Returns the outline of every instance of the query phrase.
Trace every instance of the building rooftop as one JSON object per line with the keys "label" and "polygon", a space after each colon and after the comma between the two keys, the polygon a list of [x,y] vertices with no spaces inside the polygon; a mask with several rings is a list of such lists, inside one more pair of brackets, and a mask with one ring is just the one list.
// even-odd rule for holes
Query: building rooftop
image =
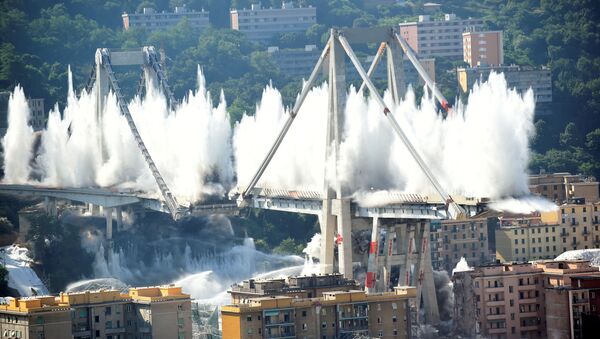
{"label": "building rooftop", "polygon": [[115,302],[128,302],[132,301],[141,302],[155,302],[185,299],[189,299],[190,295],[182,293],[181,287],[171,286],[158,286],[156,287],[143,287],[131,288],[128,294],[124,294],[117,290],[104,290],[77,292],[62,292],[57,296],[41,296],[18,298],[9,298],[9,303],[4,305],[0,305],[0,311],[8,311],[26,313],[46,311],[67,310],[74,306],[81,305],[99,304]]}
{"label": "building rooftop", "polygon": [[222,307],[221,311],[225,313],[239,313],[256,311],[266,309],[285,308],[308,307],[314,305],[334,305],[339,303],[360,302],[386,301],[401,300],[416,297],[416,288],[411,286],[400,286],[395,288],[395,292],[385,292],[368,294],[364,291],[360,290],[325,292],[322,297],[314,298],[295,298],[287,296],[276,296],[253,298],[247,303],[241,304],[227,305]]}

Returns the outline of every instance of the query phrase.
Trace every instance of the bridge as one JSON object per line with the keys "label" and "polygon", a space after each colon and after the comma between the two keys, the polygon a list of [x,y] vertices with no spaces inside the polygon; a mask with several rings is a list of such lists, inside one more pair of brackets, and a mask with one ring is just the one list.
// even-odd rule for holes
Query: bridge
{"label": "bridge", "polygon": [[[167,185],[146,146],[130,113],[113,70],[114,65],[142,65],[142,76],[152,76],[161,87],[169,100],[171,106],[177,105],[154,48],[146,47],[138,51],[113,51],[103,48],[97,50],[94,67],[86,88],[96,94],[96,118],[101,121],[104,104],[110,88],[115,93],[121,114],[125,117],[139,149],[159,188],[160,197],[150,196],[143,192],[122,191],[100,188],[57,188],[14,185],[0,185],[0,193],[44,197],[49,213],[54,213],[56,199],[68,200],[102,207],[107,221],[107,234],[112,235],[113,210],[116,214],[118,229],[123,208],[135,206],[168,213],[176,220],[191,215],[234,214],[241,208],[254,208],[316,215],[319,219],[322,237],[320,263],[322,273],[340,272],[349,278],[353,278],[355,270],[366,269],[364,285],[369,292],[389,290],[392,279],[400,284],[417,286],[417,305],[424,304],[426,321],[436,324],[439,320],[428,244],[430,220],[469,217],[481,211],[484,201],[474,198],[451,196],[444,189],[412,143],[383,100],[370,78],[384,55],[387,61],[388,87],[394,101],[398,104],[405,90],[402,62],[404,54],[411,61],[442,108],[442,114],[452,113],[448,103],[420,64],[417,58],[396,27],[331,30],[329,39],[280,132],[249,183],[230,192],[230,200],[219,204],[185,206],[179,203]],[[307,95],[323,72],[329,82],[329,97],[326,148],[337,164],[342,136],[347,87],[345,76],[347,57],[362,79],[361,91],[367,90],[381,108],[381,112],[396,135],[403,143],[435,191],[432,196],[413,194],[389,193],[380,205],[366,206],[355,199],[347,187],[336,179],[325,179],[322,191],[293,191],[257,186],[297,116]],[[350,45],[355,44],[379,43],[379,48],[368,71],[363,68]],[[368,253],[358,253],[352,242],[363,231],[371,233]]]}

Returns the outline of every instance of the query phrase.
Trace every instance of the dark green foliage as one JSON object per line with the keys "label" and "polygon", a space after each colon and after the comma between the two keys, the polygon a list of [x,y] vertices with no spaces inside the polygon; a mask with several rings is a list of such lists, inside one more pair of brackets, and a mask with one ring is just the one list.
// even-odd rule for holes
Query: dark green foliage
{"label": "dark green foliage", "polygon": [[79,232],[79,227],[63,224],[55,219],[44,215],[39,215],[31,218],[31,227],[27,236],[27,240],[32,244],[36,261],[41,263],[42,275],[48,282],[48,287],[50,291],[58,292],[63,290],[69,282],[81,279],[82,277],[91,275],[92,269],[93,255],[86,252],[81,246],[81,240]]}

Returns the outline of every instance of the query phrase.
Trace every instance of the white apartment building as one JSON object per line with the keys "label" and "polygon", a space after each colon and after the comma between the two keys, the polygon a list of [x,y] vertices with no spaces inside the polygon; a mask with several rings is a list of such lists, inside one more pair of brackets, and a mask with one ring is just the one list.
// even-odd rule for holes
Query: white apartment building
{"label": "white apartment building", "polygon": [[250,9],[234,9],[230,11],[231,25],[232,29],[245,33],[249,40],[257,42],[267,42],[278,33],[303,32],[316,23],[316,8],[312,7],[296,7],[290,2],[283,2],[282,8],[263,8],[258,4],[253,4]]}
{"label": "white apartment building", "polygon": [[143,13],[134,13],[130,14],[126,13],[122,14],[123,26],[125,30],[135,27],[143,28],[150,31],[157,30],[164,30],[177,25],[182,19],[186,18],[192,27],[196,29],[201,30],[208,27],[209,23],[209,12],[204,10],[200,11],[189,11],[183,6],[181,7],[175,7],[175,12],[157,12],[152,8],[143,8]]}

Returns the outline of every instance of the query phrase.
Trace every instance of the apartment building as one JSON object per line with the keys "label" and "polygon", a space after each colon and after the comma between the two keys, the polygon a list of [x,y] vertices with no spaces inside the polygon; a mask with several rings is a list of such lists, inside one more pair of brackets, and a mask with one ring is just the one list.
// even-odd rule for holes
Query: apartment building
{"label": "apartment building", "polygon": [[[460,272],[453,275],[455,300],[454,319],[463,319],[470,324],[462,324],[468,332],[463,334],[472,335],[482,335],[488,338],[545,338],[546,332],[544,305],[543,280],[541,276],[543,269],[535,267],[529,264],[494,264],[477,267],[472,271]],[[464,317],[468,314],[474,314],[475,318]]]}
{"label": "apartment building", "polygon": [[457,80],[460,88],[463,93],[469,93],[477,82],[487,81],[490,72],[503,73],[509,88],[514,88],[520,93],[524,93],[531,88],[533,92],[536,104],[536,114],[551,114],[552,92],[552,82],[550,69],[544,66],[539,68],[512,65],[510,66],[481,66],[457,69]]}
{"label": "apartment building", "polygon": [[462,32],[463,46],[463,60],[472,67],[488,65],[491,66],[499,66],[504,63],[503,44],[503,31],[468,31],[463,33]]}
{"label": "apartment building", "polygon": [[174,27],[181,21],[186,19],[192,28],[199,30],[206,29],[209,25],[209,12],[204,10],[200,11],[190,11],[184,6],[175,7],[174,12],[158,12],[151,8],[143,8],[142,13],[122,13],[123,27],[126,31],[131,28],[142,28],[148,31],[161,30],[165,30]]}
{"label": "apartment building", "polygon": [[267,42],[279,33],[303,32],[316,23],[316,8],[311,6],[307,7],[295,7],[292,2],[283,2],[281,8],[262,8],[260,4],[252,4],[250,9],[234,9],[230,11],[231,29],[245,33],[249,40],[263,43]]}
{"label": "apartment building", "polygon": [[287,296],[301,298],[308,298],[321,297],[325,292],[334,291],[345,291],[356,290],[361,288],[355,280],[345,278],[342,274],[338,273],[332,274],[290,277],[283,279],[262,279],[258,280],[252,279],[246,280],[239,284],[234,284],[228,292],[231,294],[233,304],[247,303],[250,299],[262,297],[275,296]]}
{"label": "apartment building", "polygon": [[595,178],[591,177],[586,177],[579,174],[575,175],[564,173],[556,173],[532,175],[529,176],[529,189],[531,193],[542,196],[549,200],[553,201],[559,204],[565,203],[575,198],[584,198],[586,202],[591,202],[600,200],[599,195],[599,185]]}
{"label": "apartment building", "polygon": [[4,338],[36,338],[59,339],[72,337],[71,324],[71,309],[67,306],[59,306],[56,302],[54,297],[36,297],[34,298],[24,298],[18,299],[10,298],[7,305],[0,305],[0,335]]}
{"label": "apartment building", "polygon": [[467,220],[452,220],[432,221],[430,224],[430,236],[432,265],[435,270],[445,270],[450,272],[463,257],[472,265],[479,266],[494,260],[494,241],[490,237],[490,228],[494,228],[498,218],[492,217],[488,212]]}
{"label": "apartment building", "polygon": [[483,20],[479,19],[463,19],[457,18],[455,14],[445,14],[443,20],[431,20],[430,15],[420,15],[417,22],[400,23],[400,33],[407,42],[419,57],[427,58],[434,57],[445,57],[458,60],[463,60],[463,38],[462,33],[468,30],[474,30],[479,31],[483,30]]}
{"label": "apartment building", "polygon": [[[30,112],[29,124],[33,129],[34,131],[38,131],[44,129],[46,125],[47,117],[45,110],[43,98],[28,98],[27,101]],[[8,105],[11,92],[4,91],[0,93],[0,137],[4,136],[8,127]]]}
{"label": "apartment building", "polygon": [[[183,294],[180,287],[164,286],[160,287],[143,287],[130,289],[127,294],[116,290],[107,290],[70,293],[62,293],[57,297],[50,296],[16,299],[12,299],[8,305],[0,305],[0,331],[5,337],[26,338],[25,333],[33,333],[29,338],[63,339],[68,338],[142,339],[149,338],[192,338],[191,309],[191,300],[189,295]],[[23,336],[19,337],[17,331]]]}
{"label": "apartment building", "polygon": [[268,54],[279,68],[282,74],[292,78],[308,78],[314,68],[316,63],[322,51],[315,45],[307,45],[303,48],[297,49],[280,49],[276,46],[272,46],[268,47],[267,52]]}
{"label": "apartment building", "polygon": [[461,323],[455,325],[455,331],[468,336],[482,335],[493,338],[583,338],[582,334],[593,322],[589,319],[597,319],[600,299],[597,292],[600,287],[600,272],[598,268],[591,266],[589,261],[579,260],[565,260],[561,261],[544,261],[533,263],[522,263],[500,264],[478,267],[471,271],[458,272],[453,275],[455,299],[454,317],[464,319]]}
{"label": "apartment building", "polygon": [[396,287],[394,292],[367,294],[363,291],[340,291],[324,292],[322,297],[314,298],[296,298],[288,296],[275,296],[252,299],[247,303],[224,306],[221,309],[223,338],[320,338],[324,339],[366,337],[395,338],[410,338],[410,308],[409,301],[416,297],[416,289],[412,287]]}
{"label": "apartment building", "polygon": [[564,338],[579,339],[596,337],[598,326],[600,322],[600,275],[593,276],[575,276],[570,278],[571,282],[569,286],[553,287],[546,288],[547,326],[547,330],[548,338],[555,339]]}
{"label": "apartment building", "polygon": [[496,259],[502,262],[510,262],[519,261],[524,262],[532,260],[549,259],[553,259],[564,251],[561,245],[561,228],[554,213],[535,213],[530,215],[506,215],[500,218],[499,227],[495,229],[496,251]]}

